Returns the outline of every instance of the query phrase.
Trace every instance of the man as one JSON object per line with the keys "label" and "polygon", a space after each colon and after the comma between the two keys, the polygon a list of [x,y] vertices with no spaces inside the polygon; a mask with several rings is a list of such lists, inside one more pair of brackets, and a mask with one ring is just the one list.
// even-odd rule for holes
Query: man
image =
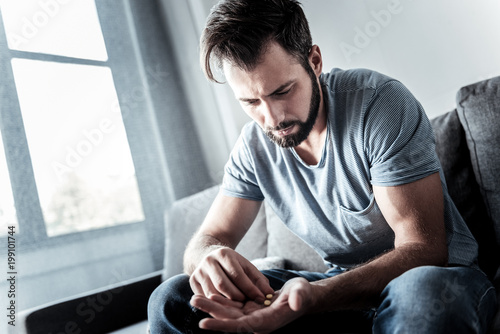
{"label": "man", "polygon": [[[322,75],[322,56],[318,45],[313,45],[307,22],[299,3],[293,0],[222,0],[212,11],[202,36],[201,57],[207,78],[216,81],[212,68],[213,60],[217,61],[236,97],[253,121],[245,126],[226,166],[222,187],[201,227],[189,244],[185,254],[185,275],[176,276],[160,286],[150,298],[149,320],[152,333],[202,333],[208,330],[223,332],[315,332],[372,331],[378,333],[484,333],[494,312],[495,296],[491,284],[477,266],[477,245],[446,191],[435,152],[432,130],[421,106],[401,83],[378,73],[366,70],[335,70]],[[264,198],[289,228],[315,248],[332,268],[326,273],[316,273],[275,270],[261,272],[234,250],[252,223]],[[272,300],[270,307],[263,304],[266,299]]]}

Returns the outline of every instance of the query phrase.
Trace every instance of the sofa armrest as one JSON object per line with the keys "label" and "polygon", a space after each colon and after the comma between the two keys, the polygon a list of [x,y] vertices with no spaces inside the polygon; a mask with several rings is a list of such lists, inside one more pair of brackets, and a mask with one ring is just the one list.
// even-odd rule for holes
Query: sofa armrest
{"label": "sofa armrest", "polygon": [[165,213],[165,249],[163,279],[165,280],[173,276],[183,272],[183,255],[186,247],[189,241],[201,224],[219,190],[219,186],[214,186],[205,190],[185,198],[175,201],[169,209]]}
{"label": "sofa armrest", "polygon": [[134,279],[112,285],[99,289],[20,312],[14,333],[27,333],[31,334],[38,333],[105,333],[116,330],[147,319],[147,306],[150,295],[161,282],[161,270]]}

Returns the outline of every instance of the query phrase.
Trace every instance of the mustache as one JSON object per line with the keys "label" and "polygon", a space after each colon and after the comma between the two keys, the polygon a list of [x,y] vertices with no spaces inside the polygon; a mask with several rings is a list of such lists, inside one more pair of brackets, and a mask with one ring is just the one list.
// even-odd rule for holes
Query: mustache
{"label": "mustache", "polygon": [[299,124],[301,122],[295,121],[284,121],[280,123],[275,127],[266,127],[265,130],[267,132],[275,131],[279,131],[287,128],[293,125]]}

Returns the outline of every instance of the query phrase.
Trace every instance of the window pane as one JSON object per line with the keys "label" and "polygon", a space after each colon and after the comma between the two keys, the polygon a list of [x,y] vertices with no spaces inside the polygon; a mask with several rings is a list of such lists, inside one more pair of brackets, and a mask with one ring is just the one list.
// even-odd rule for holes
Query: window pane
{"label": "window pane", "polygon": [[10,226],[14,226],[16,234],[20,232],[19,231],[17,221],[16,213],[12,191],[9,174],[7,166],[3,142],[1,134],[0,135],[0,205],[0,237],[7,235],[9,225]]}
{"label": "window pane", "polygon": [[10,49],[88,59],[107,61],[107,54],[96,9],[94,0],[63,1],[59,0],[0,0],[1,9],[8,43]]}
{"label": "window pane", "polygon": [[56,63],[13,58],[12,65],[40,201],[49,236],[97,228],[124,223],[142,221],[144,217],[132,160],[127,138],[120,111],[116,104],[117,98],[110,69],[106,67]]}

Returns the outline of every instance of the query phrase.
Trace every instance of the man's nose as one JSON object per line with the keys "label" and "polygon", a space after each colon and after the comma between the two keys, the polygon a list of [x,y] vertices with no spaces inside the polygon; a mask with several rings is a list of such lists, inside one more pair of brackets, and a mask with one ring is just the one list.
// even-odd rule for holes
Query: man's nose
{"label": "man's nose", "polygon": [[277,103],[264,102],[263,105],[264,122],[267,127],[275,128],[276,127],[282,122],[285,120],[285,114],[281,105]]}

